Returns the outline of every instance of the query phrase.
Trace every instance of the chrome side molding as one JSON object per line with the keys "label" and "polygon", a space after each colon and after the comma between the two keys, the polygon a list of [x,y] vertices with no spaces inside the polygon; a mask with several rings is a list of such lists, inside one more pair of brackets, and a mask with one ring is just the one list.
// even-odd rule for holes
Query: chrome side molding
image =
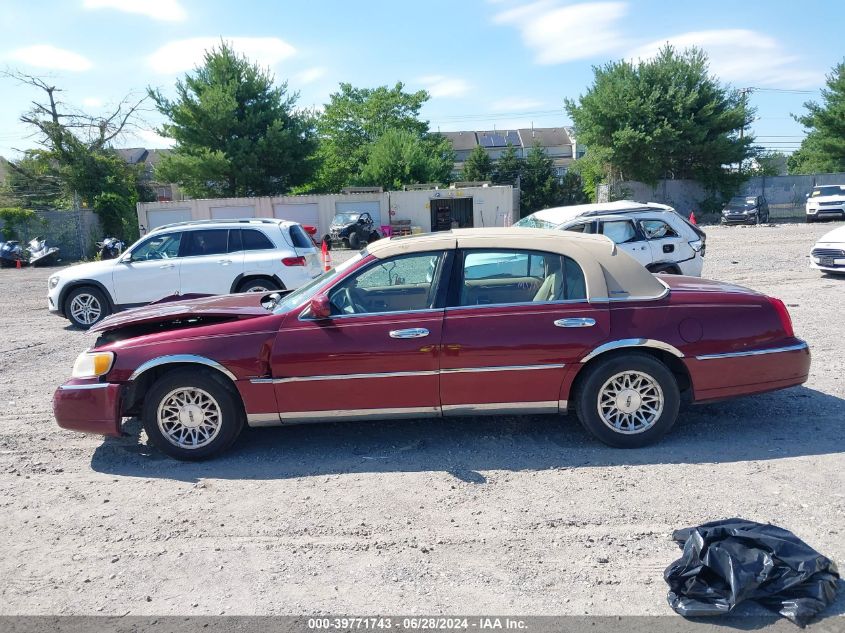
{"label": "chrome side molding", "polygon": [[109,387],[111,383],[94,383],[92,384],[85,384],[63,385],[59,385],[59,390],[66,391],[84,390],[88,390],[101,389]]}
{"label": "chrome side molding", "polygon": [[801,341],[800,343],[788,346],[758,350],[753,350],[715,354],[697,355],[695,360],[709,360],[753,356],[804,350],[808,349],[808,345],[805,341]]}
{"label": "chrome side molding", "polygon": [[489,403],[442,405],[443,417],[507,414],[532,414],[559,413],[559,401],[552,401],[519,402],[507,403]]}

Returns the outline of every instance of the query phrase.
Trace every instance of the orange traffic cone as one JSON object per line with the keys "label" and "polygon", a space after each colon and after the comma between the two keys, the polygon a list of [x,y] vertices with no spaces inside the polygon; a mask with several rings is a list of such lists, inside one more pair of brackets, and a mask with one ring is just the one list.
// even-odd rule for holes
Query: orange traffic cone
{"label": "orange traffic cone", "polygon": [[16,261],[16,267],[17,269],[21,269],[22,267],[21,260],[19,259],[17,260]]}
{"label": "orange traffic cone", "polygon": [[689,218],[690,223],[694,225],[697,225],[697,222],[695,216],[694,211],[691,211]]}
{"label": "orange traffic cone", "polygon": [[325,239],[322,243],[321,251],[324,271],[329,271],[332,267],[332,257],[330,252],[328,248],[328,244]]}

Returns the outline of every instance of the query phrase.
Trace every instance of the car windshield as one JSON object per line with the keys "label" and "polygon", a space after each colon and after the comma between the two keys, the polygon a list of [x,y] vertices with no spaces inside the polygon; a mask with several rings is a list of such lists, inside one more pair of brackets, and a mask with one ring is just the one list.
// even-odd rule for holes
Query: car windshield
{"label": "car windshield", "polygon": [[731,198],[728,204],[729,207],[738,208],[750,208],[756,206],[756,198],[752,196],[753,197],[740,196],[736,196]]}
{"label": "car windshield", "polygon": [[366,252],[363,250],[358,253],[348,260],[329,270],[284,297],[277,303],[273,309],[274,313],[280,313],[289,311],[302,305],[315,296],[326,284],[339,275],[347,270],[366,256]]}
{"label": "car windshield", "polygon": [[357,221],[360,217],[360,213],[339,213],[334,216],[333,224],[345,224]]}
{"label": "car windshield", "polygon": [[521,219],[512,225],[516,227],[531,228],[537,228],[552,229],[556,227],[557,225],[551,222],[541,219],[534,214]]}
{"label": "car windshield", "polygon": [[817,187],[812,190],[811,197],[830,196],[842,195],[845,194],[845,186],[837,185],[832,186],[825,186]]}

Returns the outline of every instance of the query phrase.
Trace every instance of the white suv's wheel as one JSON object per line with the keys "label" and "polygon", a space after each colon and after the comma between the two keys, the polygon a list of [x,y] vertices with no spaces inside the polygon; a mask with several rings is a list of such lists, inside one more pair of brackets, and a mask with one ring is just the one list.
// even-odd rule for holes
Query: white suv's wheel
{"label": "white suv's wheel", "polygon": [[254,279],[250,280],[247,280],[238,285],[238,292],[272,292],[280,289],[275,282],[264,279]]}
{"label": "white suv's wheel", "polygon": [[111,311],[108,302],[101,291],[93,287],[87,286],[74,289],[70,292],[65,300],[65,315],[75,326],[86,330],[110,314]]}

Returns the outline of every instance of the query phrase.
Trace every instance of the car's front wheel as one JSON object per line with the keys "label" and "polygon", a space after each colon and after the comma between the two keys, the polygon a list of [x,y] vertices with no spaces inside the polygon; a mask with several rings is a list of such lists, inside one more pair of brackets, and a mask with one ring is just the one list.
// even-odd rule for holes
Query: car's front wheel
{"label": "car's front wheel", "polygon": [[632,352],[599,360],[589,367],[575,397],[576,414],[584,427],[604,443],[618,448],[635,448],[650,444],[661,438],[676,422],[680,401],[680,393],[674,375],[662,362],[647,354]]}
{"label": "car's front wheel", "polygon": [[102,292],[96,288],[87,286],[74,289],[69,293],[65,301],[65,315],[72,324],[84,330],[88,329],[111,313],[110,305]]}
{"label": "car's front wheel", "polygon": [[348,243],[349,241],[349,248],[354,250],[358,250],[361,246],[361,241],[359,236],[357,232],[352,232],[349,236]]}
{"label": "car's front wheel", "polygon": [[229,386],[206,371],[179,369],[165,374],[155,382],[146,395],[143,410],[143,426],[151,444],[166,454],[177,459],[195,461],[209,458],[228,448],[240,434],[244,424],[244,416],[242,404],[233,386]]}

